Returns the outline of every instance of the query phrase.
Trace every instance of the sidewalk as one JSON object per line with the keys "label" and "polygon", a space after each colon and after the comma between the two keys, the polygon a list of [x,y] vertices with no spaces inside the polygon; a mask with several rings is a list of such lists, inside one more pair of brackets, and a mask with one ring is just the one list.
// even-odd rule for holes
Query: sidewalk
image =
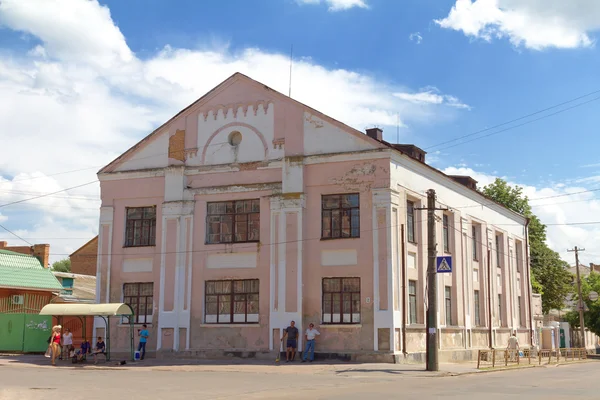
{"label": "sidewalk", "polygon": [[0,356],[0,372],[2,367],[25,368],[53,368],[87,370],[101,369],[163,371],[200,372],[226,372],[249,373],[278,374],[328,374],[353,377],[363,377],[381,375],[411,375],[417,377],[452,376],[483,372],[476,369],[476,363],[441,364],[439,372],[431,372],[425,371],[425,364],[363,364],[347,362],[325,362],[303,363],[298,361],[291,363],[279,363],[255,360],[170,360],[148,359],[138,362],[127,361],[126,365],[119,365],[118,359],[108,362],[99,362],[96,366],[90,361],[78,364],[72,364],[70,360],[66,361],[57,360],[57,367],[52,367],[48,358],[38,355],[15,355],[13,356]]}

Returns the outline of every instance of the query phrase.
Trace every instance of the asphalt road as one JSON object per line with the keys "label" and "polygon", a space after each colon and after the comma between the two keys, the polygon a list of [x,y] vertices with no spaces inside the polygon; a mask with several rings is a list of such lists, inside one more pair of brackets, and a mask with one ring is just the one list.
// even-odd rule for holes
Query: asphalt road
{"label": "asphalt road", "polygon": [[313,373],[272,373],[250,372],[201,372],[133,370],[77,370],[62,368],[20,368],[4,366],[0,369],[0,399],[70,399],[110,399],[277,399],[337,399],[341,400],[366,399],[471,399],[486,400],[511,398],[544,399],[600,399],[600,362],[587,363],[545,368],[537,368],[447,377],[426,377],[414,372],[408,373],[372,370],[337,371]]}

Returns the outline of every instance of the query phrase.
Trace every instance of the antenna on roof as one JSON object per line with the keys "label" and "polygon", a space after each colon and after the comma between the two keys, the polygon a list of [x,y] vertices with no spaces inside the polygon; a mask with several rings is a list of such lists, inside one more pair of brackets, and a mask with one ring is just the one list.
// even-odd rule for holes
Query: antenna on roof
{"label": "antenna on roof", "polygon": [[291,45],[290,58],[290,62],[289,81],[289,92],[288,97],[291,97],[292,78],[292,73],[293,55],[293,44]]}

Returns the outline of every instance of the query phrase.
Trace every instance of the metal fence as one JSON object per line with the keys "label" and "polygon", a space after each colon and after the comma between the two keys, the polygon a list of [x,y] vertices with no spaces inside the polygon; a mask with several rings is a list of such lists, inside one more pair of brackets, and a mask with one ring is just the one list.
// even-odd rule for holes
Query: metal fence
{"label": "metal fence", "polygon": [[544,349],[540,350],[532,349],[513,350],[507,349],[493,349],[479,350],[477,369],[514,366],[523,364],[526,365],[542,365],[557,364],[561,362],[570,362],[583,360],[587,359],[587,355],[592,351],[581,348],[565,348],[561,349]]}

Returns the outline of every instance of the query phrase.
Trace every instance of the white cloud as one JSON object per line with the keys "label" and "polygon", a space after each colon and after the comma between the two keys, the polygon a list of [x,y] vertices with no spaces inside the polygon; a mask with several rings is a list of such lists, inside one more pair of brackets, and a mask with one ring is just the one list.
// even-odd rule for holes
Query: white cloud
{"label": "white cloud", "polygon": [[414,33],[411,33],[409,36],[409,40],[417,42],[415,43],[420,45],[423,39],[419,31]]}
{"label": "white cloud", "polygon": [[446,18],[434,21],[442,27],[459,31],[468,36],[490,41],[496,38],[508,38],[513,45],[538,50],[546,48],[569,48],[588,47],[594,44],[592,33],[600,29],[600,2],[596,0],[457,0]]}
{"label": "white cloud", "polygon": [[329,11],[335,12],[336,11],[343,11],[348,10],[355,7],[359,8],[368,9],[369,7],[364,0],[297,0],[298,4],[303,4],[314,5],[322,3],[326,3],[329,7]]}
{"label": "white cloud", "polygon": [[[111,18],[109,9],[95,1],[60,0],[29,2],[2,0],[0,4],[0,25],[33,37],[31,48],[18,54],[0,48],[0,143],[11,143],[0,147],[0,206],[9,202],[59,190],[95,180],[97,171],[170,117],[235,72],[241,72],[287,94],[289,63],[288,55],[267,52],[251,48],[236,53],[222,48],[186,49],[166,47],[142,60],[127,46],[126,39]],[[452,115],[452,107],[440,108],[440,104],[420,104],[394,96],[401,88],[375,77],[342,69],[330,69],[317,64],[308,57],[294,61],[292,97],[361,130],[370,125],[395,126],[399,112],[402,124],[427,122]],[[33,238],[38,242],[50,241],[54,261],[91,238],[97,230],[99,199],[98,185],[94,184],[71,191],[1,208],[3,225],[26,239]],[[367,6],[363,1],[328,1],[331,7]],[[442,105],[453,106],[449,96]]]}
{"label": "white cloud", "polygon": [[435,87],[431,87],[423,90],[423,91],[411,93],[403,92],[398,92],[394,93],[394,96],[405,101],[416,104],[439,105],[443,104],[452,107],[467,109],[471,107],[463,103],[457,98],[454,96],[440,94],[439,90]]}
{"label": "white cloud", "polygon": [[[517,185],[523,187],[523,193],[528,196],[534,212],[544,224],[548,224],[547,230],[548,244],[554,250],[560,253],[563,259],[574,265],[573,255],[565,250],[575,246],[586,247],[586,253],[581,253],[581,261],[585,263],[596,262],[600,256],[600,224],[590,225],[550,225],[558,224],[600,221],[596,216],[600,214],[600,199],[595,192],[586,192],[585,186],[576,186],[572,184],[557,183],[546,187],[537,187],[521,184],[505,177],[500,177],[508,181],[510,185]],[[468,175],[475,179],[480,187],[493,183],[497,176],[477,171],[470,168],[459,167],[450,167],[443,170],[448,175]],[[468,208],[460,211],[468,213]],[[548,198],[553,196],[562,196],[558,197]],[[457,207],[459,205],[448,205]]]}

